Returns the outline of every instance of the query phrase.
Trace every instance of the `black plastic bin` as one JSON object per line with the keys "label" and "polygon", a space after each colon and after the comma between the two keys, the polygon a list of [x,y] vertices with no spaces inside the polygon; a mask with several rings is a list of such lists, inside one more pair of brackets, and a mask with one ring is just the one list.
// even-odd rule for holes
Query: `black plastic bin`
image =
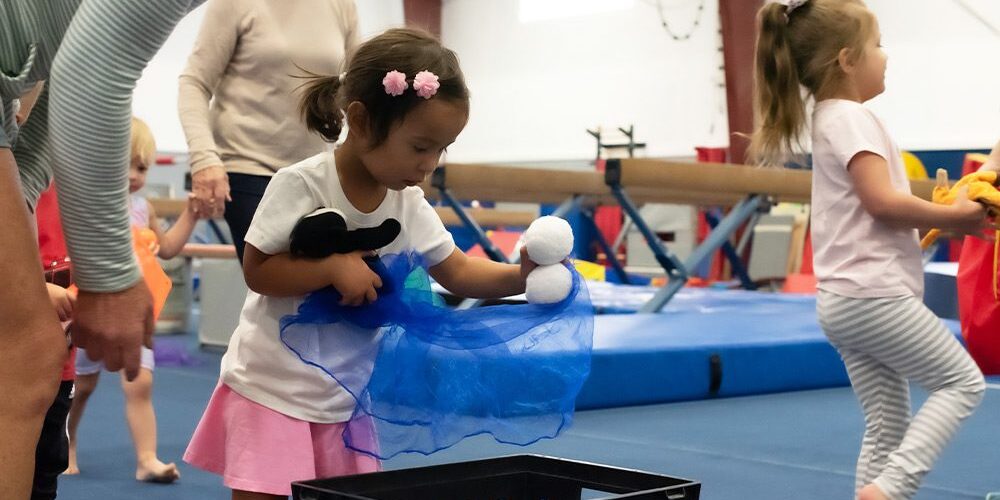
{"label": "black plastic bin", "polygon": [[298,482],[292,484],[293,500],[570,500],[625,499],[698,500],[700,492],[700,483],[690,480],[633,470],[536,455],[516,455],[499,458]]}

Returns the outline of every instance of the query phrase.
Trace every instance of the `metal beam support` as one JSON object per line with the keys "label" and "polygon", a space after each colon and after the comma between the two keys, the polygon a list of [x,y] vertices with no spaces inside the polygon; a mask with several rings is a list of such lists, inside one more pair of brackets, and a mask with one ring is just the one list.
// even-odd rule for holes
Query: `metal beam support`
{"label": "metal beam support", "polygon": [[[693,251],[684,264],[687,269],[694,269],[698,267],[720,248],[739,227],[753,216],[764,199],[762,195],[751,195],[735,206],[699,246]],[[668,286],[663,288],[638,311],[642,313],[654,313],[660,311],[665,304],[669,301],[679,288],[671,290],[668,282]]]}

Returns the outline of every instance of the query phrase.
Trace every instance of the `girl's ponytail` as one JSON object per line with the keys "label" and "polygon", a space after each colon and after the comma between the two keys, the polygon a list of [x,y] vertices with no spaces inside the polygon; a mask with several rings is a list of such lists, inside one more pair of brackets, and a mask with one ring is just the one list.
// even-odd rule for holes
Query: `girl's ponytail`
{"label": "girl's ponytail", "polygon": [[786,6],[772,1],[760,10],[754,73],[754,108],[756,124],[749,150],[749,155],[753,163],[768,165],[781,165],[787,154],[792,152],[806,125],[805,105],[800,86],[801,82],[795,59],[791,49]]}
{"label": "girl's ponytail", "polygon": [[327,142],[336,142],[339,138],[343,125],[343,113],[336,97],[338,92],[342,85],[340,76],[324,76],[312,75],[304,86],[303,95],[299,106],[302,117],[308,129],[320,133]]}

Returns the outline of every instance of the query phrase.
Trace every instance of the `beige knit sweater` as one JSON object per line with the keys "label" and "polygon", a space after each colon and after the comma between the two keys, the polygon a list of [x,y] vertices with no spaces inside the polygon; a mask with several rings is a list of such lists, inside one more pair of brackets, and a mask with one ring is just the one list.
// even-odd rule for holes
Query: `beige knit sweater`
{"label": "beige knit sweater", "polygon": [[319,135],[307,131],[298,113],[299,87],[305,80],[293,76],[305,74],[301,69],[324,75],[339,74],[348,53],[358,45],[357,11],[354,0],[209,0],[203,23],[186,67],[179,79],[179,115],[188,143],[192,173],[214,165],[224,165],[228,173],[266,175],[318,153],[326,147]]}

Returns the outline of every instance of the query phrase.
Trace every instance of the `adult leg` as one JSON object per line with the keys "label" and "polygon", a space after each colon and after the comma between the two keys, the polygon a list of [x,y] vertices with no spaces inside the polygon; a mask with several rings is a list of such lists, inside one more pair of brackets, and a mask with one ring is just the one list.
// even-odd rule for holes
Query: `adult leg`
{"label": "adult leg", "polygon": [[0,400],[0,498],[27,498],[31,490],[36,450],[44,418],[56,396],[60,382],[61,367],[67,355],[66,340],[44,286],[36,237],[32,228],[26,203],[20,188],[14,159],[10,149],[0,148],[0,213],[6,219],[0,234],[0,386],[4,395]]}
{"label": "adult leg", "polygon": [[226,202],[224,217],[230,229],[239,260],[242,264],[245,243],[244,238],[271,177],[265,176],[238,174],[229,174],[231,201]]}

